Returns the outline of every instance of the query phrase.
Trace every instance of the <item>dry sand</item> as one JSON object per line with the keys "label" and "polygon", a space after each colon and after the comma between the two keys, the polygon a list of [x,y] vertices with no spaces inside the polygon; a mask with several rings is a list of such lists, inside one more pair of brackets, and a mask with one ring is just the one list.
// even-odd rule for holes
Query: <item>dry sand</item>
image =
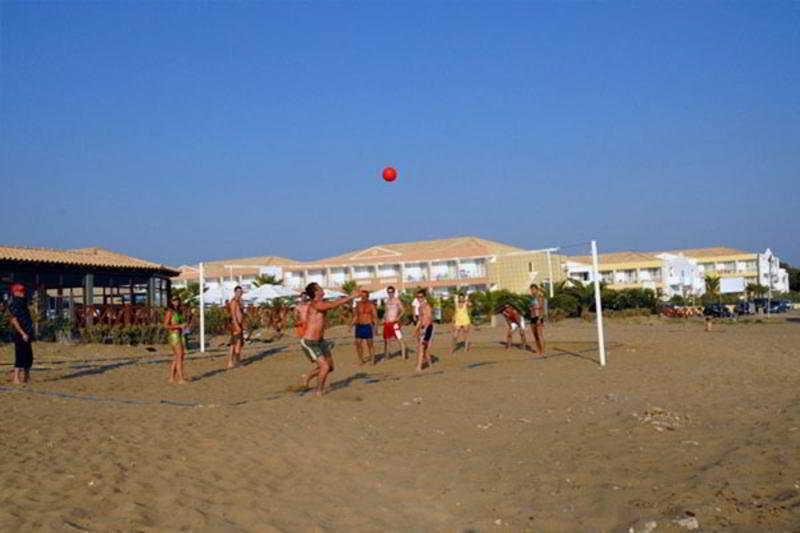
{"label": "dry sand", "polygon": [[[166,348],[37,345],[33,383],[21,389],[4,380],[0,393],[4,414],[0,468],[0,531],[496,531],[646,531],[655,521],[658,531],[686,531],[696,520],[702,531],[800,531],[800,316],[784,316],[762,324],[721,325],[704,334],[702,322],[659,318],[606,322],[609,366],[598,368],[593,324],[574,320],[547,325],[548,355],[541,359],[519,349],[503,350],[504,328],[484,328],[474,334],[475,348],[449,355],[449,327],[440,327],[432,351],[440,361],[418,378],[411,362],[395,356],[374,366],[359,366],[347,331],[340,327],[330,333],[338,342],[332,392],[320,400],[296,391],[299,375],[311,368],[292,338],[247,346],[245,367],[224,371],[225,348],[216,346],[205,357],[193,352],[186,368],[195,379],[187,386],[167,385]],[[3,348],[3,369],[9,369],[10,347]]]}

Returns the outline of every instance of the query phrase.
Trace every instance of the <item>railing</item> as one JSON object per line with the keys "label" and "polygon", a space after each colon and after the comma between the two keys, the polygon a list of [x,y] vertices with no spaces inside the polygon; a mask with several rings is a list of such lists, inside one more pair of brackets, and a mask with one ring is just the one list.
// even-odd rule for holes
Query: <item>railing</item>
{"label": "railing", "polygon": [[78,328],[85,328],[91,321],[91,325],[125,326],[159,324],[163,318],[165,309],[163,307],[125,304],[90,305],[86,306],[77,303],[75,310],[75,321]]}

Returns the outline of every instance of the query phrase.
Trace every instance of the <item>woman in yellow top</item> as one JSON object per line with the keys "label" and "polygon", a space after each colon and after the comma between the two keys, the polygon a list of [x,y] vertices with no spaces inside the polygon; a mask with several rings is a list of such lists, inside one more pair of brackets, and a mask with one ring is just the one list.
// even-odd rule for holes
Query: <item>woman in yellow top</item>
{"label": "woman in yellow top", "polygon": [[471,324],[470,313],[470,303],[465,294],[459,294],[456,299],[455,304],[453,338],[452,348],[451,353],[454,353],[457,347],[459,339],[459,334],[463,334],[465,346],[465,350],[469,352],[469,343],[468,336]]}

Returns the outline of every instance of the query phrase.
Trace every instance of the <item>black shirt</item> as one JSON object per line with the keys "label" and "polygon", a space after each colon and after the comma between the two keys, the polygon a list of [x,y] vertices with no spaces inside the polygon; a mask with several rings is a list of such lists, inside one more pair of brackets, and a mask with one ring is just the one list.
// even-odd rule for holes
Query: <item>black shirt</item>
{"label": "black shirt", "polygon": [[[33,335],[33,323],[25,298],[13,298],[8,308],[9,312],[17,321],[22,329],[29,337]],[[17,328],[12,328],[14,335],[18,336]]]}

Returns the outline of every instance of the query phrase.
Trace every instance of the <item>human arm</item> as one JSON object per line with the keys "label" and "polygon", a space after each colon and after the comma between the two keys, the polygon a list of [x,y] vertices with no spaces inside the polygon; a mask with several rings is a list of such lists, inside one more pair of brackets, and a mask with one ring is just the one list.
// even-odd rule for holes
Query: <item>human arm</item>
{"label": "human arm", "polygon": [[378,317],[377,308],[373,303],[371,306],[371,312],[372,316],[371,318],[371,322],[374,328],[376,326],[378,322]]}
{"label": "human arm", "polygon": [[10,322],[12,326],[22,338],[26,342],[28,342],[29,338],[28,334],[24,330],[15,316],[11,315],[11,319]]}
{"label": "human arm", "polygon": [[311,304],[316,310],[321,311],[326,311],[332,309],[341,305],[345,303],[350,302],[357,298],[359,296],[354,294],[355,295],[346,296],[330,302],[320,301],[313,300]]}

